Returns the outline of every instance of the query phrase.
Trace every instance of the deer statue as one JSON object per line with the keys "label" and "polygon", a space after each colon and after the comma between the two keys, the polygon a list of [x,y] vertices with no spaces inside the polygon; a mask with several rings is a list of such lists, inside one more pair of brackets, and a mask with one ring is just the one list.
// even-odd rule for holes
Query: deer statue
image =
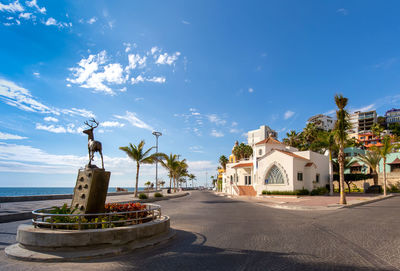
{"label": "deer statue", "polygon": [[94,159],[94,154],[95,152],[99,152],[101,159],[102,165],[102,169],[104,169],[103,157],[102,152],[102,146],[101,142],[97,141],[94,140],[93,130],[98,127],[99,124],[93,117],[90,121],[90,124],[87,120],[83,123],[90,127],[89,129],[83,131],[83,133],[87,134],[88,136],[88,144],[89,160],[88,167],[91,167],[91,163]]}

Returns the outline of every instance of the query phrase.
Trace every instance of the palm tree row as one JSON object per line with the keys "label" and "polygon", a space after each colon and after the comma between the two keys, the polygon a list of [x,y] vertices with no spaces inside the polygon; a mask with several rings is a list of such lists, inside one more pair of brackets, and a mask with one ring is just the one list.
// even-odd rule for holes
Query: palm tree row
{"label": "palm tree row", "polygon": [[[118,148],[125,152],[136,164],[136,175],[135,192],[134,196],[137,197],[138,193],[138,186],[140,170],[140,166],[143,164],[152,164],[157,161],[168,171],[168,175],[170,178],[170,184],[169,188],[172,189],[172,180],[173,184],[174,192],[176,192],[176,188],[177,184],[183,180],[183,178],[188,177],[192,182],[196,178],[195,175],[188,173],[188,165],[185,159],[179,161],[179,155],[173,154],[167,155],[163,153],[150,153],[154,147],[152,147],[146,150],[144,148],[145,142],[143,139],[137,146],[131,143],[127,146]],[[149,181],[146,185],[152,185]]]}

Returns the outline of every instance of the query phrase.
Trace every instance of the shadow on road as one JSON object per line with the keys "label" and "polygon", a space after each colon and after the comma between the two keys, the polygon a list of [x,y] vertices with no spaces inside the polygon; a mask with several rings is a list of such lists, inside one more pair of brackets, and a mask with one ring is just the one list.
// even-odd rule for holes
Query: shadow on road
{"label": "shadow on road", "polygon": [[[285,253],[266,251],[247,250],[222,248],[206,245],[207,241],[206,237],[200,234],[179,230],[177,230],[177,235],[172,241],[155,247],[138,250],[120,256],[93,261],[98,263],[117,262],[120,266],[122,270],[129,270],[137,268],[141,270],[371,270],[371,267],[361,267],[345,265],[336,262],[328,263],[323,261],[326,259],[319,259],[310,255],[294,253]],[[391,269],[379,269],[373,268],[373,270],[393,270]],[[308,260],[313,257],[312,262]]]}

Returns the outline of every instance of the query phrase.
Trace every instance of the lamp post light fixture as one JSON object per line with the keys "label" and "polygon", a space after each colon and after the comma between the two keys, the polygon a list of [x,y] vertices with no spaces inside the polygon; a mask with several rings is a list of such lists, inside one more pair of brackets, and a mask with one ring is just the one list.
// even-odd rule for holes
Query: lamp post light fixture
{"label": "lamp post light fixture", "polygon": [[[161,132],[153,131],[152,133],[156,138],[156,153],[158,153],[158,137],[163,135],[162,134]],[[156,175],[155,179],[156,185],[156,192],[159,188],[158,181],[158,161],[156,161]]]}

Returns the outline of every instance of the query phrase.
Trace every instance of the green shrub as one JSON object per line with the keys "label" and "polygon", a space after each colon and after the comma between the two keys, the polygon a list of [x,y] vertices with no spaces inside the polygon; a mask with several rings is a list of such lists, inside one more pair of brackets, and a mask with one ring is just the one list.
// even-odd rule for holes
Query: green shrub
{"label": "green shrub", "polygon": [[398,186],[393,184],[391,184],[388,189],[388,192],[393,193],[400,193],[400,190]]}
{"label": "green shrub", "polygon": [[310,194],[313,196],[316,195],[324,195],[328,193],[329,192],[328,189],[327,189],[324,187],[319,187],[317,188],[312,190]]}
{"label": "green shrub", "polygon": [[297,190],[295,191],[295,195],[308,195],[310,194],[309,190],[302,188],[304,189]]}
{"label": "green shrub", "polygon": [[139,199],[148,199],[148,196],[146,194],[142,193],[139,194]]}
{"label": "green shrub", "polygon": [[163,197],[163,194],[158,192],[157,191],[154,195],[154,197]]}
{"label": "green shrub", "polygon": [[262,193],[262,195],[267,195],[267,191],[265,190],[263,190]]}

